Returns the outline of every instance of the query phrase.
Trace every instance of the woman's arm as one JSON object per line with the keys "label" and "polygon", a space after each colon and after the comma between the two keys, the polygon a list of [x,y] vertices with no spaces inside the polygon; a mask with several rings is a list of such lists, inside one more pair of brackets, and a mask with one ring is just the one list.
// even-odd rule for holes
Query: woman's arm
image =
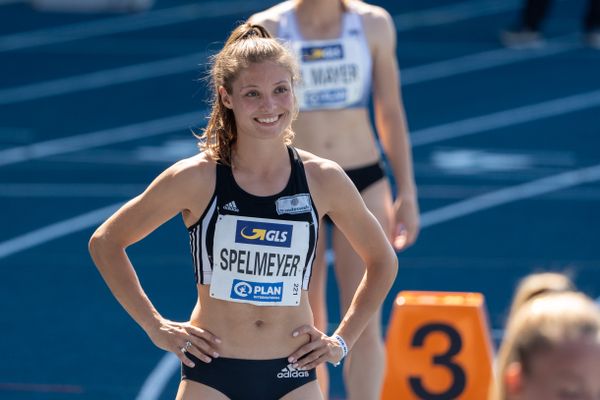
{"label": "woman's arm", "polygon": [[[210,174],[200,172],[204,169],[200,167],[193,169],[191,161],[186,160],[172,166],[155,179],[143,193],[128,202],[98,228],[91,237],[89,244],[90,253],[100,273],[115,297],[132,318],[143,328],[154,343],[162,349],[174,352],[186,364],[193,364],[180,349],[187,347],[188,351],[205,361],[209,361],[207,354],[212,355],[216,350],[209,344],[217,339],[207,332],[189,325],[169,321],[163,318],[153,305],[141,286],[136,273],[125,251],[127,247],[141,240],[165,222],[181,212],[186,215],[195,214],[199,215],[192,205],[197,204],[207,204],[211,193],[207,188],[214,188],[214,181],[210,184]],[[193,346],[187,345],[188,340]],[[200,191],[200,187],[206,188]]]}
{"label": "woman's arm", "polygon": [[[320,177],[314,186],[319,188],[311,192],[321,213],[327,213],[366,265],[366,272],[358,287],[348,310],[334,334],[342,337],[351,349],[372,317],[382,304],[396,277],[398,265],[397,257],[386,235],[377,220],[367,208],[357,189],[344,172],[337,164],[327,161]],[[341,350],[338,343],[333,339],[324,335],[313,327],[303,326],[293,333],[309,334],[311,341],[289,357],[298,363],[299,367],[312,368],[325,361],[336,362],[341,358]]]}
{"label": "woman's arm", "polygon": [[373,11],[365,15],[365,23],[368,36],[377,40],[370,40],[373,54],[373,96],[376,128],[384,151],[392,169],[397,186],[396,200],[394,206],[396,220],[394,226],[392,243],[396,249],[400,250],[413,244],[419,234],[419,209],[417,199],[417,192],[414,180],[412,154],[404,108],[402,103],[396,55],[396,31],[390,15],[382,7],[368,6]]}

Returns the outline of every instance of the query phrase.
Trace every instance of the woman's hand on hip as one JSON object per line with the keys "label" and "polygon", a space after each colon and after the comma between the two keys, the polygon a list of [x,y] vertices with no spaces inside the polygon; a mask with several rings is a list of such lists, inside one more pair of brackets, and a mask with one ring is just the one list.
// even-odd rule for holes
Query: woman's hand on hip
{"label": "woman's hand on hip", "polygon": [[217,348],[222,341],[207,330],[193,326],[188,322],[178,322],[162,319],[158,327],[147,333],[154,344],[161,349],[174,353],[183,363],[189,367],[194,367],[194,362],[186,356],[191,354],[203,362],[208,363],[214,358],[220,357]]}
{"label": "woman's hand on hip", "polygon": [[306,370],[312,369],[325,362],[330,362],[336,365],[343,357],[343,350],[339,342],[335,339],[326,335],[313,326],[307,325],[303,325],[293,331],[292,336],[297,337],[304,334],[309,335],[309,342],[303,345],[288,357],[288,361],[297,369]]}

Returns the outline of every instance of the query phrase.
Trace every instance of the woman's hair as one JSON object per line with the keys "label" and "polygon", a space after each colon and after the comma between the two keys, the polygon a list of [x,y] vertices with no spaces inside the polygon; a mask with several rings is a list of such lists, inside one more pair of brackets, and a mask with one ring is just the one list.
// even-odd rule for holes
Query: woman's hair
{"label": "woman's hair", "polygon": [[[203,151],[208,152],[213,159],[227,165],[231,165],[231,150],[237,139],[237,129],[234,114],[232,110],[224,106],[219,94],[219,88],[223,87],[231,95],[233,83],[242,71],[254,63],[273,62],[286,69],[291,73],[292,85],[298,80],[298,66],[292,53],[282,44],[271,36],[264,27],[246,22],[237,27],[230,35],[221,51],[212,57],[212,65],[209,76],[212,93],[211,104],[211,112],[207,126],[200,137],[199,147]],[[289,127],[285,134],[285,143],[290,144],[293,137],[293,131]],[[295,105],[293,118],[297,116],[298,109]]]}
{"label": "woman's hair", "polygon": [[553,272],[544,272],[540,273],[534,273],[527,276],[520,281],[513,298],[509,315],[507,321],[509,323],[514,315],[523,304],[541,295],[551,293],[572,291],[576,290],[575,286],[571,279],[565,274]]}
{"label": "woman's hair", "polygon": [[522,305],[515,313],[507,328],[497,359],[497,377],[495,386],[492,393],[491,400],[506,400],[505,376],[508,368],[511,364],[516,363],[520,365],[522,373],[526,376],[531,373],[531,361],[537,354],[550,350],[564,343],[575,342],[587,339],[591,339],[600,344],[600,310],[595,302],[584,294],[577,292],[554,293],[541,294]]}

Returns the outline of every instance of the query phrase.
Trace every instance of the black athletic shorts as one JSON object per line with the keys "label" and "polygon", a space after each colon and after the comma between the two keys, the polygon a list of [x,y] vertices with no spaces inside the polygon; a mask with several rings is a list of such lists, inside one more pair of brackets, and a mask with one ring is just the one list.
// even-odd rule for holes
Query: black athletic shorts
{"label": "black athletic shorts", "polygon": [[209,363],[205,363],[188,353],[187,357],[194,361],[195,367],[191,368],[183,364],[181,370],[182,378],[201,383],[217,390],[232,400],[277,400],[299,387],[316,380],[316,374],[315,369],[304,371],[294,369],[286,358],[265,360],[252,360],[225,358],[215,358]]}
{"label": "black athletic shorts", "polygon": [[[381,161],[377,162],[363,167],[353,169],[345,170],[346,173],[358,190],[361,193],[373,184],[386,176]],[[323,219],[324,223],[332,224],[331,220],[326,214]]]}

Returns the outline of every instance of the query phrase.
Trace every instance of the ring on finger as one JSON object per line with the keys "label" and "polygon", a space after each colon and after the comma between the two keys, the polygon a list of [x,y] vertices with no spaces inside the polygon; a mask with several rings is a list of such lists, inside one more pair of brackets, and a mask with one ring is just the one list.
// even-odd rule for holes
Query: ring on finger
{"label": "ring on finger", "polygon": [[183,347],[180,348],[180,350],[182,353],[186,353],[192,346],[192,345],[191,341],[188,340]]}

